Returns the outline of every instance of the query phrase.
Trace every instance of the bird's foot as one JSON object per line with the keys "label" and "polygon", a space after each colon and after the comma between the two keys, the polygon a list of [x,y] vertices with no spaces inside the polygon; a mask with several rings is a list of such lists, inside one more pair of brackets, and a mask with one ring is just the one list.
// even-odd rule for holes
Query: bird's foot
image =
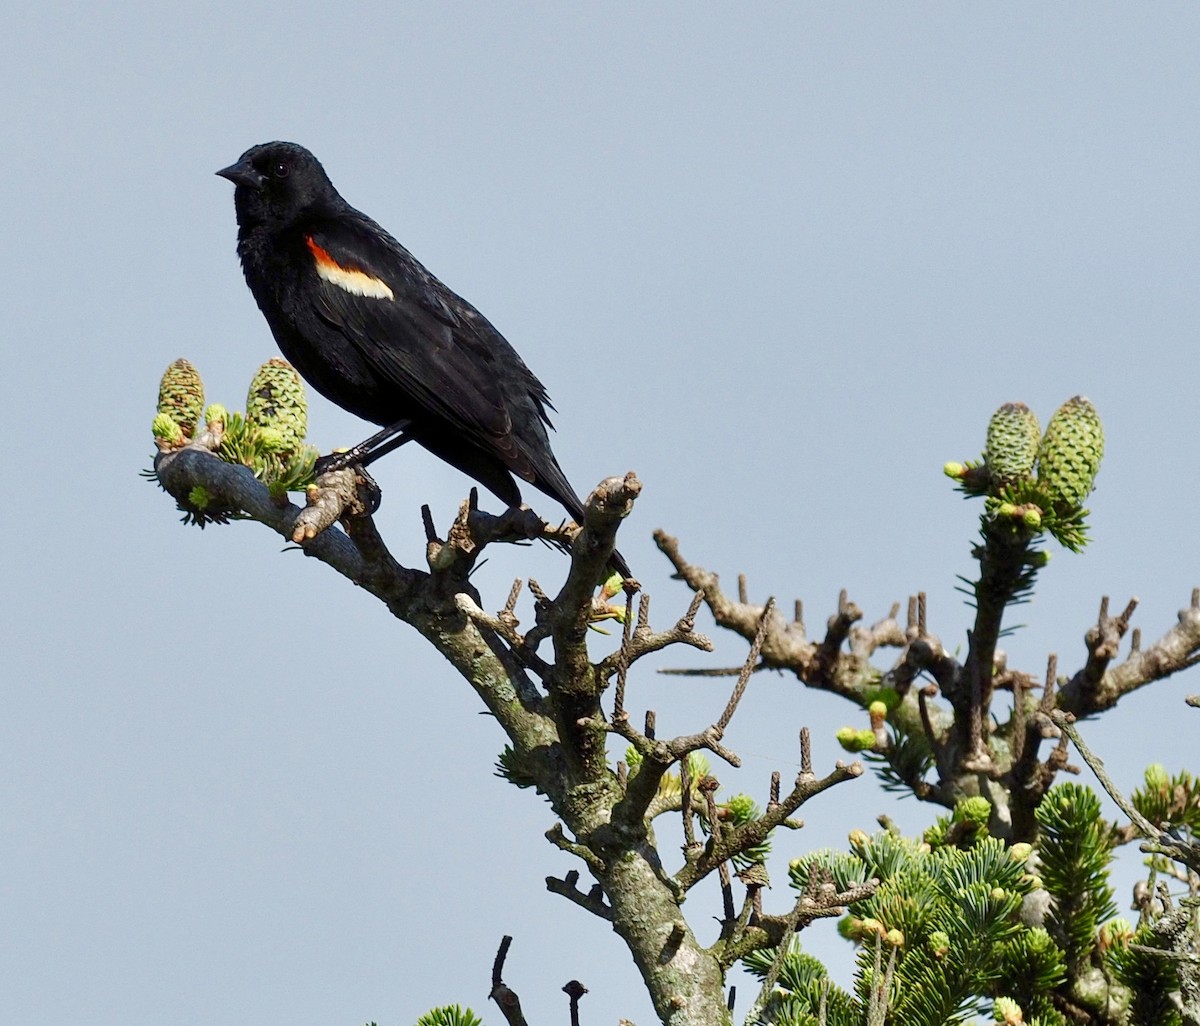
{"label": "bird's foot", "polygon": [[380,507],[382,500],[382,490],[374,479],[362,465],[357,465],[353,467],[360,485],[360,495],[365,492],[364,501],[368,516],[374,515]]}
{"label": "bird's foot", "polygon": [[380,507],[382,500],[382,490],[376,481],[362,465],[357,462],[361,455],[356,448],[336,451],[326,456],[318,457],[314,465],[314,477],[319,479],[322,475],[346,469],[353,469],[361,491],[365,493],[363,500],[367,515],[373,515]]}
{"label": "bird's foot", "polygon": [[355,464],[361,459],[363,454],[359,450],[357,446],[353,448],[336,450],[328,455],[318,457],[315,462],[314,473],[317,478],[329,472],[345,469]]}

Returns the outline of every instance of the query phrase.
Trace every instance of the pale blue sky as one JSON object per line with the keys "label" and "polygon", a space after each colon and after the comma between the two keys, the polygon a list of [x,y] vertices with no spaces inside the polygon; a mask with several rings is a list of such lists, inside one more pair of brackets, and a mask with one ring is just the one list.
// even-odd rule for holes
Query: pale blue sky
{"label": "pale blue sky", "polygon": [[[408,1024],[433,1004],[460,1001],[499,1022],[485,1000],[492,956],[503,932],[516,935],[508,971],[532,1022],[564,1021],[563,981],[585,981],[584,1022],[654,1021],[620,941],[541,882],[577,867],[546,843],[547,807],[491,777],[501,734],[427,646],[370,599],[251,524],[200,531],[179,526],[169,500],[136,476],[151,460],[149,426],[159,373],[180,354],[199,365],[212,397],[239,407],[253,369],[276,351],[236,267],[231,187],[212,173],[261,140],[290,138],[314,149],[345,196],[385,225],[437,274],[486,313],[545,381],[559,410],[556,453],[582,492],[604,475],[636,468],[647,487],[621,542],[664,624],[687,604],[649,538],[661,526],[730,584],[745,570],[755,597],[804,598],[811,625],[823,623],[843,586],[873,620],[917,588],[929,592],[931,625],[953,649],[969,621],[954,575],[967,572],[978,510],[953,493],[941,463],[978,454],[991,409],[1021,399],[1046,417],[1079,391],[1098,405],[1109,435],[1086,556],[1057,552],[1010,648],[1011,662],[1039,672],[1050,649],[1073,670],[1101,594],[1143,599],[1136,622],[1157,637],[1200,580],[1196,333],[1200,255],[1200,10],[1191,4],[839,5],[279,4],[214,2],[201,5],[25,3],[9,11],[0,45],[5,179],[3,435],[6,449],[0,786],[0,1021],[200,1026]],[[763,798],[771,769],[793,770],[797,728],[810,724],[819,768],[839,757],[832,734],[852,710],[776,676],[756,677],[728,738],[747,770],[721,779]],[[1196,749],[1195,672],[1139,694],[1088,732],[1127,787],[1156,759],[1178,769]],[[445,525],[468,482],[411,446],[378,467],[386,498],[378,521],[399,559],[421,560],[421,502]],[[916,830],[936,812],[859,781],[805,807],[806,831],[780,839],[783,855],[835,843],[885,810]],[[661,732],[694,732],[718,714],[726,685],[658,679],[647,669],[630,682],[630,705],[657,708]],[[497,551],[477,579],[495,608],[517,574],[557,581],[562,557],[536,549]],[[310,437],[324,449],[360,440],[364,425],[315,399]],[[803,936],[817,953],[848,957],[828,923]],[[687,903],[700,927],[719,909],[710,893]],[[723,637],[714,664],[740,662],[745,648]]]}

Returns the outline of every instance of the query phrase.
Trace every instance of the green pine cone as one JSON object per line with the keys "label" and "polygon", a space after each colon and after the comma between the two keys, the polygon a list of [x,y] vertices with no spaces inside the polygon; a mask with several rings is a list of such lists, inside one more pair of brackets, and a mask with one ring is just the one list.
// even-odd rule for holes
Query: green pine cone
{"label": "green pine cone", "polygon": [[188,360],[181,358],[171,363],[161,378],[157,412],[169,415],[188,437],[193,435],[204,406],[204,387],[198,371]]}
{"label": "green pine cone", "polygon": [[1041,437],[1041,428],[1035,413],[1022,403],[1006,403],[994,413],[988,425],[985,460],[988,467],[994,477],[1001,482],[1008,483],[1032,477]]}
{"label": "green pine cone", "polygon": [[258,369],[253,379],[247,396],[246,421],[261,428],[269,428],[279,432],[283,440],[282,452],[293,452],[301,447],[307,435],[307,404],[305,388],[300,376],[291,365],[279,358],[272,358]]}
{"label": "green pine cone", "polygon": [[1103,428],[1095,407],[1086,397],[1076,396],[1064,403],[1055,413],[1048,424],[1038,453],[1038,485],[1054,503],[1078,507],[1092,491],[1103,453],[1104,443]]}

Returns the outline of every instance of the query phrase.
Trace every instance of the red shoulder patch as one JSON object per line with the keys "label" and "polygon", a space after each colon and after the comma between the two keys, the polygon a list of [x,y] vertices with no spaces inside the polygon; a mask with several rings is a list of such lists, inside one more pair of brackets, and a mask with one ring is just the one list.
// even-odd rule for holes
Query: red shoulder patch
{"label": "red shoulder patch", "polygon": [[311,236],[306,236],[305,241],[314,258],[316,271],[319,277],[351,294],[371,298],[393,300],[394,294],[386,282],[358,268],[341,264]]}

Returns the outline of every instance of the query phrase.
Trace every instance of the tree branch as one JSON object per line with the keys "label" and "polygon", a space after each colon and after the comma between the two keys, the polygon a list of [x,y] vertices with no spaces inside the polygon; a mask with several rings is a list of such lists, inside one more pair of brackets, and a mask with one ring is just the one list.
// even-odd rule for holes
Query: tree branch
{"label": "tree branch", "polygon": [[1123,794],[1106,771],[1103,761],[1086,745],[1074,724],[1074,716],[1059,710],[1050,714],[1053,721],[1073,743],[1095,775],[1103,788],[1148,842],[1141,846],[1141,851],[1164,855],[1187,866],[1195,872],[1200,872],[1200,846],[1176,839],[1170,834],[1146,820]]}
{"label": "tree branch", "polygon": [[489,998],[495,1001],[510,1026],[529,1026],[521,1010],[519,996],[504,983],[502,978],[503,968],[513,938],[506,934],[502,939],[493,965],[492,982]]}
{"label": "tree branch", "polygon": [[573,870],[562,879],[551,876],[545,878],[547,890],[565,897],[597,917],[610,921],[612,917],[612,908],[605,903],[597,885],[591,892],[586,894],[577,888],[579,873]]}
{"label": "tree branch", "polygon": [[[1200,663],[1200,588],[1193,590],[1190,605],[1179,611],[1177,623],[1149,648],[1134,646],[1125,660],[1117,666],[1109,666],[1097,681],[1090,681],[1088,665],[1060,689],[1059,707],[1081,718],[1111,708],[1123,695]],[[1109,622],[1106,630],[1102,627],[1092,628],[1098,633],[1097,647],[1105,658],[1103,664],[1116,655],[1113,641],[1120,618]],[[1089,664],[1094,674],[1101,657],[1093,657],[1089,654]],[[1089,630],[1089,649],[1092,634]]]}
{"label": "tree branch", "polygon": [[762,843],[770,832],[782,824],[803,804],[817,794],[837,784],[861,776],[864,767],[857,761],[848,765],[838,761],[830,774],[819,779],[809,770],[804,770],[797,776],[793,790],[776,805],[769,806],[761,817],[724,831],[719,841],[712,842],[696,860],[685,865],[675,876],[675,881],[681,890],[687,891],[724,862]]}
{"label": "tree branch", "polygon": [[684,616],[670,630],[655,632],[650,630],[647,621],[649,605],[649,596],[643,593],[639,612],[638,625],[621,649],[607,657],[598,664],[596,672],[599,679],[606,681],[614,674],[630,666],[640,658],[674,644],[685,644],[703,651],[709,652],[713,650],[713,643],[709,637],[694,632],[695,618],[703,599],[702,593],[697,593]]}
{"label": "tree branch", "polygon": [[[552,752],[559,742],[553,721],[543,712],[543,701],[516,658],[499,637],[463,616],[454,604],[441,598],[430,574],[401,566],[388,552],[369,517],[348,519],[349,534],[332,527],[301,545],[303,553],[322,562],[383,602],[394,616],[419,630],[473,687],[520,751],[539,754],[547,761],[539,783],[552,795],[558,787]],[[289,502],[276,500],[248,468],[223,461],[197,444],[157,456],[154,467],[160,483],[173,496],[184,499],[198,486],[290,541],[300,509]]]}
{"label": "tree branch", "polygon": [[[680,578],[695,592],[702,592],[704,601],[718,624],[741,635],[748,641],[754,641],[764,607],[730,600],[720,588],[717,575],[689,563],[681,556],[678,540],[659,529],[654,535],[657,546],[671,562]],[[816,646],[805,640],[803,624],[787,624],[776,614],[763,641],[763,659],[767,666],[791,670],[803,678],[816,659]]]}
{"label": "tree branch", "polygon": [[606,681],[598,676],[588,657],[586,639],[593,612],[593,594],[614,549],[617,528],[630,511],[643,486],[631,472],[623,478],[607,478],[586,499],[584,522],[573,544],[570,572],[560,592],[551,604],[548,614],[557,661],[547,683],[553,705],[558,732],[563,739],[568,768],[574,783],[595,783],[608,776],[605,746],[606,733],[598,703]]}

